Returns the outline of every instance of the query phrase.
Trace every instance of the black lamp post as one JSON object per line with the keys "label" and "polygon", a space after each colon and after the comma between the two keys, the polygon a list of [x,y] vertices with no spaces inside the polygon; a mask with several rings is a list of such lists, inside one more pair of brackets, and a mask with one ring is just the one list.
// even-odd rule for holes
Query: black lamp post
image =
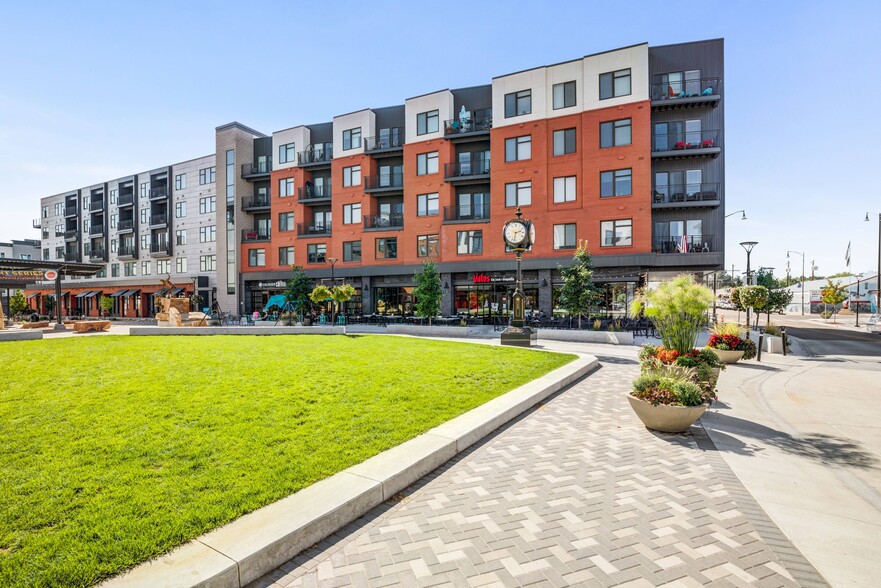
{"label": "black lamp post", "polygon": [[516,253],[516,281],[515,290],[512,297],[513,313],[513,318],[511,326],[501,333],[501,344],[530,347],[532,343],[532,329],[525,325],[524,295],[522,285],[522,274],[521,269],[522,255],[535,241],[535,227],[529,220],[522,218],[522,212],[518,206],[515,218],[506,222],[503,229],[503,238],[507,246]]}
{"label": "black lamp post", "polygon": [[[881,314],[881,212],[878,216],[879,226],[878,249],[878,255],[876,272],[876,313]],[[869,222],[870,221],[869,214],[867,211],[864,221]]]}
{"label": "black lamp post", "polygon": [[[751,252],[757,243],[757,242],[748,241],[739,243],[745,250],[747,254],[747,260],[746,277],[747,285],[751,285],[750,268],[750,258]],[[746,309],[747,315],[747,339],[750,339],[750,308],[748,305]]]}
{"label": "black lamp post", "polygon": [[[335,286],[335,282],[334,267],[339,258],[327,258],[327,260],[331,266],[331,280],[332,282],[331,287],[331,291]],[[331,300],[332,305],[331,308],[331,326],[334,326],[336,307],[336,302],[333,300]]]}
{"label": "black lamp post", "polygon": [[724,216],[727,218],[734,215],[738,213],[742,213],[742,216],[740,220],[747,220],[747,218],[745,215],[745,210],[742,209],[731,213]]}

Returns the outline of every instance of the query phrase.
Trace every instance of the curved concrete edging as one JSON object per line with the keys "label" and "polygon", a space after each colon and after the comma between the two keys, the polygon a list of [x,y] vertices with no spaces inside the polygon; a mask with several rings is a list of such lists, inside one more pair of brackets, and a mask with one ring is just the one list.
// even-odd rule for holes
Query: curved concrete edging
{"label": "curved concrete edging", "polygon": [[276,335],[293,334],[342,335],[346,334],[346,326],[311,326],[307,327],[285,326],[236,326],[226,327],[218,326],[178,327],[138,326],[129,328],[129,336],[165,336],[178,335],[201,336],[224,335]]}
{"label": "curved concrete edging", "polygon": [[362,515],[443,464],[459,453],[539,402],[594,371],[600,365],[594,356],[582,356],[566,365],[488,402],[425,433],[219,528],[176,548],[169,554],[143,564],[124,574],[112,578],[101,584],[103,588],[131,587],[158,588],[239,588],[259,578]]}

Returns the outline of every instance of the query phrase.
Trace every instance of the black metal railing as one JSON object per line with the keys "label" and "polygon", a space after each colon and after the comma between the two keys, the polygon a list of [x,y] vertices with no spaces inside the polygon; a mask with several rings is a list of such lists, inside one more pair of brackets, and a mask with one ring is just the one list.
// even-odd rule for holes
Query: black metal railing
{"label": "black metal railing", "polygon": [[117,224],[117,228],[118,232],[129,231],[133,229],[134,221],[130,219],[126,220],[120,220]]}
{"label": "black metal railing", "polygon": [[54,236],[57,238],[63,238],[65,235],[65,231],[61,230],[57,230],[54,232]]}
{"label": "black metal railing", "polygon": [[271,200],[269,195],[255,195],[255,196],[242,199],[242,210],[265,208],[271,207]]}
{"label": "black metal railing", "polygon": [[126,206],[134,204],[134,193],[127,193],[125,194],[120,194],[117,201],[119,206]]}
{"label": "black metal railing", "polygon": [[258,161],[258,162],[242,164],[241,169],[241,173],[242,177],[245,177],[269,174],[272,170],[272,157],[267,157],[266,161]]}
{"label": "black metal railing", "polygon": [[72,217],[77,215],[78,208],[76,204],[65,204],[64,215],[66,217]]}
{"label": "black metal railing", "polygon": [[64,260],[68,262],[78,262],[80,261],[80,257],[78,253],[76,252],[65,252],[64,256]]}
{"label": "black metal railing", "polygon": [[708,183],[701,183],[661,186],[656,186],[653,190],[653,203],[679,203],[698,202],[719,201],[719,195],[718,190],[719,182],[710,182]]}
{"label": "black metal railing", "polygon": [[103,248],[98,249],[92,248],[89,253],[90,259],[103,259],[105,256],[105,249]]}
{"label": "black metal railing", "polygon": [[150,245],[150,250],[151,254],[163,254],[170,255],[170,242],[164,241],[158,242],[152,242]]}
{"label": "black metal railing", "polygon": [[444,221],[454,222],[459,221],[467,221],[490,220],[490,204],[487,202],[479,205],[461,205],[444,207]]}
{"label": "black metal railing", "polygon": [[402,213],[394,213],[396,214],[384,215],[379,215],[367,216],[363,218],[364,228],[366,230],[374,230],[397,229],[403,228],[404,224],[404,218]]}
{"label": "black metal railing", "polygon": [[323,163],[329,163],[333,157],[333,150],[332,143],[309,144],[304,151],[298,152],[298,165],[305,165]]}
{"label": "black metal railing", "polygon": [[90,212],[96,212],[104,210],[104,204],[103,197],[99,199],[94,199],[90,200],[89,208]]}
{"label": "black metal railing", "polygon": [[246,229],[242,230],[242,242],[257,241],[266,241],[270,239],[270,232],[268,229],[260,228],[255,228],[251,229]]}
{"label": "black metal railing", "polygon": [[167,213],[151,215],[150,222],[151,226],[162,225],[167,224]]}
{"label": "black metal railing", "polygon": [[397,190],[403,188],[403,173],[390,173],[376,176],[366,176],[364,180],[365,191]]}
{"label": "black metal railing", "polygon": [[444,121],[444,134],[448,136],[463,133],[489,131],[492,127],[492,108],[484,108],[471,111],[456,118]]}
{"label": "black metal railing", "polygon": [[297,224],[297,234],[300,236],[327,236],[332,234],[332,223],[327,222],[325,223],[315,223],[311,224],[307,223],[301,223]]}
{"label": "black metal railing", "polygon": [[[367,152],[403,148],[405,136],[403,127],[394,127],[387,129],[380,129],[380,136],[372,137],[366,137],[364,150]],[[383,134],[382,131],[388,131],[388,134]]]}
{"label": "black metal railing", "polygon": [[298,201],[305,201],[327,199],[331,198],[331,184],[319,185],[321,186],[311,185],[306,185],[308,186],[298,188]]}
{"label": "black metal railing", "polygon": [[691,80],[686,80],[671,82],[658,82],[651,85],[651,101],[664,100],[672,100],[684,98],[692,98],[702,96],[711,96],[720,94],[719,88],[721,81],[719,77],[710,77]]}
{"label": "black metal railing", "polygon": [[103,223],[99,224],[90,226],[89,232],[90,236],[103,235],[104,231]]}
{"label": "black metal railing", "polygon": [[656,253],[706,253],[715,252],[713,235],[674,235],[663,237],[655,237],[653,241],[653,251]]}
{"label": "black metal railing", "polygon": [[168,191],[167,187],[160,187],[158,188],[154,188],[150,190],[150,200],[165,198],[168,196]]}
{"label": "black metal railing", "polygon": [[64,237],[67,241],[68,240],[76,239],[78,232],[77,230],[66,230],[64,233]]}
{"label": "black metal railing", "polygon": [[685,151],[697,149],[707,149],[717,147],[721,147],[718,137],[718,130],[704,130],[702,131],[683,131],[669,132],[665,134],[654,134],[653,139],[652,152],[668,151]]}
{"label": "black metal railing", "polygon": [[42,228],[41,227],[41,220],[39,219],[33,219],[32,222],[32,227],[36,229]]}
{"label": "black metal railing", "polygon": [[454,163],[444,163],[444,174],[446,178],[467,178],[473,176],[478,176],[490,174],[490,160],[483,157],[475,157],[468,161],[461,161]]}
{"label": "black metal railing", "polygon": [[132,243],[130,244],[121,244],[118,249],[117,253],[119,257],[134,257],[136,254],[136,246]]}

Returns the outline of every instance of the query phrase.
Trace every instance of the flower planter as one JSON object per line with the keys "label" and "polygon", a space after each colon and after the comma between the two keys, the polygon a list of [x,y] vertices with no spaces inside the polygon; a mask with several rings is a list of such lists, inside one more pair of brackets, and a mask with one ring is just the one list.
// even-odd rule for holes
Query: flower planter
{"label": "flower planter", "polygon": [[719,349],[711,348],[719,357],[720,361],[726,364],[731,364],[736,363],[742,358],[744,353],[743,351],[723,350]]}
{"label": "flower planter", "polygon": [[689,407],[670,405],[653,405],[649,402],[636,398],[628,393],[627,398],[637,416],[647,428],[661,432],[678,433],[687,431],[691,425],[701,417],[708,407],[707,404]]}

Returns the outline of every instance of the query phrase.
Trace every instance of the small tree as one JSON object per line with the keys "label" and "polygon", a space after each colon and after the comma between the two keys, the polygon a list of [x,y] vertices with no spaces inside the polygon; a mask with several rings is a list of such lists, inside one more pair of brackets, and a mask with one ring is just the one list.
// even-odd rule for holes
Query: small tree
{"label": "small tree", "polygon": [[99,305],[102,311],[104,317],[106,317],[112,309],[114,303],[113,298],[104,296],[102,295],[99,301]]}
{"label": "small tree", "polygon": [[442,293],[441,288],[441,279],[436,264],[428,260],[423,263],[422,271],[414,274],[414,280],[415,286],[413,294],[414,294],[416,301],[415,311],[418,316],[428,319],[430,326],[434,317],[440,314],[440,305]]}
{"label": "small tree", "polygon": [[651,319],[661,338],[665,348],[675,350],[682,354],[692,352],[698,335],[702,327],[705,312],[712,305],[713,297],[712,291],[694,281],[694,277],[689,274],[683,274],[671,281],[665,282],[655,289],[644,290],[630,303],[630,316],[635,317],[643,314]]}
{"label": "small tree", "polygon": [[21,290],[17,290],[13,296],[9,300],[9,306],[10,314],[14,317],[20,315],[28,306],[27,300],[24,294]]}
{"label": "small tree", "polygon": [[301,322],[304,317],[304,313],[311,312],[312,307],[311,303],[310,294],[313,288],[312,281],[303,270],[301,266],[293,265],[292,268],[293,275],[289,280],[284,295],[286,302],[296,306],[299,319]]}
{"label": "small tree", "polygon": [[831,279],[827,279],[827,285],[821,289],[821,299],[824,303],[833,305],[833,312],[832,310],[833,321],[835,324],[836,306],[841,303],[847,298],[847,294],[845,288],[841,283],[837,281],[833,283]]}
{"label": "small tree", "polygon": [[756,314],[756,328],[758,324],[759,311],[766,307],[768,300],[768,289],[763,286],[745,286],[739,289],[739,298],[742,305],[746,308],[751,308]]}
{"label": "small tree", "polygon": [[769,291],[767,304],[765,305],[766,317],[766,324],[770,324],[770,316],[771,312],[783,312],[787,306],[791,303],[793,296],[792,292],[783,288],[778,288]]}
{"label": "small tree", "polygon": [[334,286],[330,288],[322,284],[317,286],[310,292],[309,297],[312,302],[319,304],[329,300],[332,302],[331,313],[331,324],[334,324],[337,311],[337,305],[351,299],[356,292],[355,288],[351,284],[345,283],[338,286]]}
{"label": "small tree", "polygon": [[53,312],[56,306],[56,300],[54,295],[48,295],[44,297],[43,302],[48,314],[49,314],[50,318],[54,318]]}
{"label": "small tree", "polygon": [[582,315],[589,312],[594,300],[598,297],[599,291],[592,281],[593,271],[590,254],[588,250],[586,241],[579,240],[574,257],[574,262],[572,266],[565,268],[559,265],[558,266],[563,282],[559,296],[560,303],[570,316],[577,316],[579,330],[581,327],[581,321]]}

